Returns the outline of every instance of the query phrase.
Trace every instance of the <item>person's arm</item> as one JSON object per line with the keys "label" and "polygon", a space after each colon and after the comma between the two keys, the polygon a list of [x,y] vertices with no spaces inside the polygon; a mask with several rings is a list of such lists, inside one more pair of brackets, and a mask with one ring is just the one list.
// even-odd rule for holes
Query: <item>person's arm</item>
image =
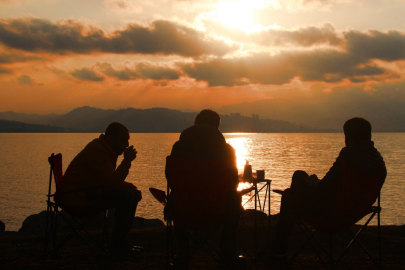
{"label": "person's arm", "polygon": [[96,180],[102,184],[104,184],[105,189],[114,189],[120,187],[126,178],[129,172],[131,166],[131,162],[136,158],[136,153],[135,149],[131,148],[127,148],[124,152],[124,158],[119,166],[115,170],[109,160],[110,157],[106,151],[98,150],[100,151],[93,151],[92,156],[90,159],[91,172],[92,171]]}
{"label": "person's arm", "polygon": [[333,165],[326,174],[320,181],[316,182],[315,188],[315,192],[321,197],[324,197],[325,199],[329,198],[335,194],[337,190],[338,182],[340,177],[341,171],[342,158],[340,154]]}

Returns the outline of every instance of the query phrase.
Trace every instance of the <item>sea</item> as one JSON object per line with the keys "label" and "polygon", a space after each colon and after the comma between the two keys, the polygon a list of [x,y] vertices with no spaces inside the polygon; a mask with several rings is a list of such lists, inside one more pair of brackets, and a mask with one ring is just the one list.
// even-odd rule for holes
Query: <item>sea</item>
{"label": "sea", "polygon": [[[64,170],[79,151],[89,142],[100,135],[93,133],[57,133],[53,134],[23,133],[0,133],[0,220],[4,222],[8,231],[18,231],[26,217],[46,210],[46,195],[48,188],[50,167],[47,160],[52,153],[62,153]],[[265,178],[272,180],[270,189],[284,189],[290,185],[291,177],[295,170],[304,170],[311,174],[317,174],[319,178],[323,177],[332,165],[344,144],[344,135],[340,133],[225,133],[225,138],[236,150],[239,173],[242,173],[247,160],[252,166],[253,170],[265,170]],[[164,173],[166,156],[170,154],[172,145],[178,140],[180,133],[133,133],[130,139],[130,144],[136,148],[138,155],[131,168],[127,180],[137,186],[143,193],[143,198],[138,206],[136,215],[145,218],[157,218],[163,220],[163,206],[153,198],[149,191],[150,187],[166,190],[166,181]],[[376,147],[382,155],[386,163],[388,174],[382,190],[381,200],[382,210],[382,225],[405,225],[405,180],[405,133],[373,133],[373,139]],[[270,207],[271,214],[279,213],[280,203],[280,195],[270,192],[270,204],[265,204],[265,212]],[[249,209],[254,208],[254,200],[248,200],[253,193],[247,193],[243,199],[244,208]],[[240,189],[250,187],[251,183],[240,183]],[[259,195],[264,199],[264,193]]]}

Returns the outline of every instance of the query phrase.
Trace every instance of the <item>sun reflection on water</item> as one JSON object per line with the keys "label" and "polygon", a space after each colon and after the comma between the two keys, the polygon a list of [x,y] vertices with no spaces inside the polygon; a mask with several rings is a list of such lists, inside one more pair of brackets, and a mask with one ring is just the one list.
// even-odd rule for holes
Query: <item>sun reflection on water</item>
{"label": "sun reflection on water", "polygon": [[231,138],[227,139],[227,141],[235,150],[236,155],[237,159],[237,164],[238,170],[239,172],[243,171],[244,166],[247,160],[252,161],[250,160],[251,156],[251,151],[252,143],[251,139],[244,137],[233,137],[235,138]]}

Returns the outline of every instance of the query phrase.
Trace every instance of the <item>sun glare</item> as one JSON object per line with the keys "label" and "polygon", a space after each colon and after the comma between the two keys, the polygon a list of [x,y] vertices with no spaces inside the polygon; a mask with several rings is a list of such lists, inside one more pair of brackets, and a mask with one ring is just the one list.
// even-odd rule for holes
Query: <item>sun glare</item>
{"label": "sun glare", "polygon": [[225,1],[218,3],[218,7],[215,13],[217,16],[218,21],[229,27],[241,29],[245,28],[249,26],[254,22],[252,22],[253,16],[253,12],[252,8],[249,4],[249,1],[243,0],[237,1]]}
{"label": "sun glare", "polygon": [[227,139],[227,142],[235,149],[237,160],[237,166],[239,171],[242,171],[247,160],[249,156],[249,147],[251,142],[245,137],[239,137],[241,138],[235,137],[237,138],[233,138]]}

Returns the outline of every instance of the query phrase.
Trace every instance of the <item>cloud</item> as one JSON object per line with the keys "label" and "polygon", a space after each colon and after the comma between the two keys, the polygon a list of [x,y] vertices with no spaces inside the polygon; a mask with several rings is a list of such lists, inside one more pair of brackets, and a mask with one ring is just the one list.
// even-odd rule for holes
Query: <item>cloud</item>
{"label": "cloud", "polygon": [[76,78],[83,81],[90,81],[97,82],[104,81],[104,77],[103,76],[98,74],[90,69],[86,68],[81,68],[83,69],[78,69],[71,72],[71,75]]}
{"label": "cloud", "polygon": [[4,67],[0,66],[0,74],[9,74],[13,73],[12,70]]}
{"label": "cloud", "polygon": [[110,63],[100,63],[96,64],[96,66],[102,73],[108,76],[113,77],[119,80],[123,80],[125,81],[130,80],[134,80],[140,77],[139,73],[130,69],[126,67],[120,70],[114,69]]}
{"label": "cloud", "polygon": [[331,24],[325,24],[320,27],[312,26],[308,26],[304,27],[294,30],[274,29],[270,29],[259,33],[250,35],[251,39],[256,42],[262,45],[273,46],[284,46],[290,44],[290,45],[307,47],[315,45],[326,44],[336,46],[342,43],[342,39],[339,37],[337,32]]}
{"label": "cloud", "polygon": [[54,23],[49,20],[34,18],[27,19],[0,19],[0,42],[7,47],[32,52],[45,52],[55,54],[67,54],[71,53],[80,54],[103,53],[128,54],[173,55],[179,55],[189,57],[196,57],[204,55],[216,55],[220,56],[235,50],[237,47],[231,47],[220,41],[212,39],[208,39],[204,34],[186,26],[182,26],[172,22],[162,20],[153,22],[150,27],[147,27],[135,24],[129,24],[125,30],[117,30],[111,33],[107,33],[100,29],[93,27],[88,27],[78,22],[70,20],[62,22]]}
{"label": "cloud", "polygon": [[155,67],[151,65],[145,64],[138,64],[137,67],[139,71],[139,73],[143,75],[144,77],[155,80],[175,80],[179,79],[179,73],[176,71],[172,69],[159,67]]}
{"label": "cloud", "polygon": [[289,11],[311,10],[329,10],[332,6],[332,5],[340,3],[351,2],[351,0],[286,0],[275,0],[270,3],[273,8],[291,10]]}
{"label": "cloud", "polygon": [[35,83],[34,81],[30,76],[26,75],[21,75],[18,79],[18,83],[22,85],[34,85]]}
{"label": "cloud", "polygon": [[308,52],[282,53],[278,55],[258,54],[245,58],[227,59],[215,59],[210,61],[191,64],[181,64],[179,65],[187,75],[199,81],[206,81],[211,86],[230,86],[250,84],[263,84],[267,85],[271,84],[280,85],[288,83],[294,78],[297,77],[304,81],[316,81],[333,83],[348,79],[354,81],[360,81],[364,79],[373,80],[377,80],[381,77],[393,77],[398,76],[391,72],[373,64],[366,58],[355,56],[347,53],[330,50],[318,50]]}
{"label": "cloud", "polygon": [[365,33],[357,31],[350,31],[345,33],[345,37],[347,44],[347,48],[348,52],[365,57],[372,59],[379,59],[387,61],[405,60],[405,33],[397,31],[389,31],[385,33],[375,30],[371,30]]}
{"label": "cloud", "polygon": [[0,52],[0,64],[7,64],[21,62],[25,62],[35,60],[41,60],[41,58],[34,56],[27,56],[19,54],[11,53],[4,53]]}
{"label": "cloud", "polygon": [[141,13],[143,9],[142,8],[141,6],[135,5],[131,2],[127,0],[105,0],[104,3],[107,7],[113,10],[120,12],[137,13]]}
{"label": "cloud", "polygon": [[136,65],[132,68],[124,67],[120,69],[116,69],[109,63],[99,63],[94,66],[104,74],[115,78],[119,80],[125,80],[123,81],[130,80],[142,79],[163,80],[175,80],[179,79],[180,75],[179,76],[179,71],[164,67],[156,66],[146,63],[140,63]]}

